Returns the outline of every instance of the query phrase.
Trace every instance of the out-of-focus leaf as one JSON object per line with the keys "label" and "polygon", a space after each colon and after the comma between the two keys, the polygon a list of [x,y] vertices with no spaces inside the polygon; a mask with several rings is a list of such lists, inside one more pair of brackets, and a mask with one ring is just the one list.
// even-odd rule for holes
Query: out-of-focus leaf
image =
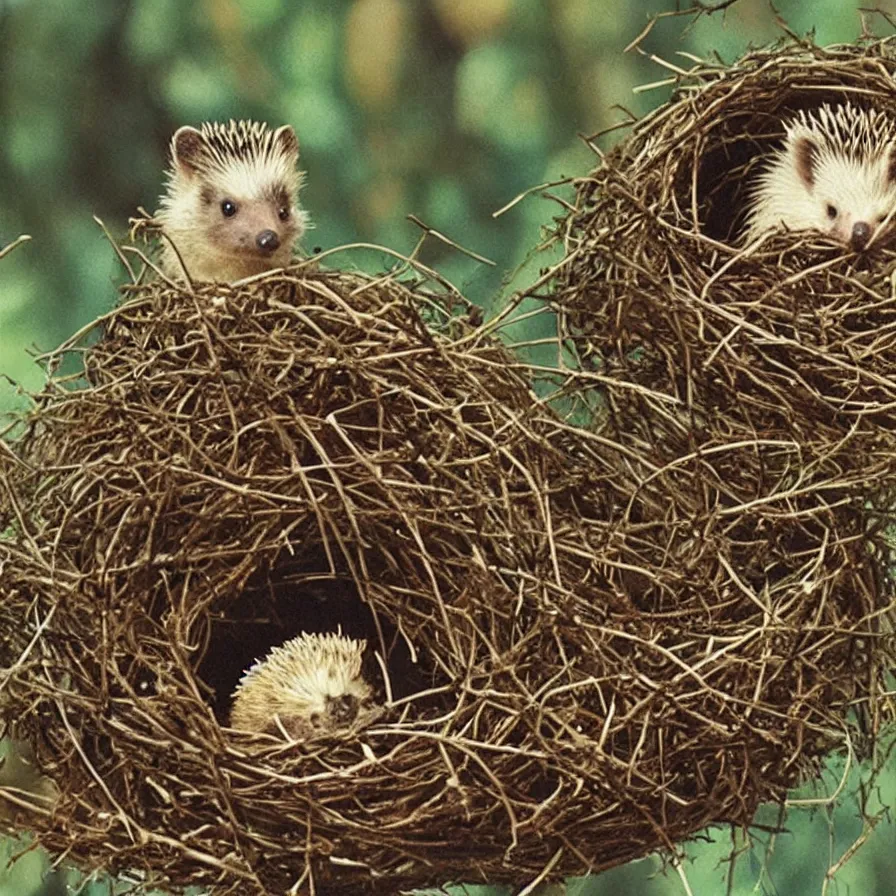
{"label": "out-of-focus leaf", "polygon": [[433,6],[444,27],[464,43],[470,45],[486,40],[506,25],[511,15],[514,4],[511,0],[434,0]]}
{"label": "out-of-focus leaf", "polygon": [[409,20],[406,3],[401,0],[354,0],[346,20],[346,45],[344,59],[347,82],[352,95],[363,107],[382,110],[398,101],[397,88],[405,59]]}

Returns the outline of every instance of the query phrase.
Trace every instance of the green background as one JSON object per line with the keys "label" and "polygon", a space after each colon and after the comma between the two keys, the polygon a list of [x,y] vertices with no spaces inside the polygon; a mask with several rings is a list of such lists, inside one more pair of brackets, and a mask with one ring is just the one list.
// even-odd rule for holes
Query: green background
{"label": "green background", "polygon": [[[587,172],[596,160],[581,138],[648,110],[669,97],[669,70],[650,54],[686,69],[689,53],[732,61],[746,49],[783,36],[774,11],[764,0],[740,0],[721,15],[661,19],[637,51],[623,52],[656,13],[674,10],[674,1],[641,3],[631,0],[275,0],[0,0],[0,247],[24,232],[33,237],[0,263],[0,411],[26,405],[21,389],[39,389],[44,374],[33,358],[112,306],[124,273],[93,215],[120,239],[137,208],[156,209],[169,137],[180,124],[235,117],[295,125],[308,178],[302,197],[315,225],[302,243],[307,252],[363,241],[408,254],[421,236],[408,214],[496,263],[488,267],[431,240],[422,255],[473,300],[492,309],[544,259],[526,260],[561,206],[536,194],[495,219],[492,213],[534,185]],[[586,881],[570,882],[569,894],[746,894],[892,896],[896,893],[896,825],[885,813],[857,854],[826,884],[825,873],[877,819],[863,818],[853,794],[863,773],[835,756],[823,776],[806,787],[778,837],[714,831],[690,846],[680,872],[650,858]],[[856,0],[779,1],[775,6],[788,27],[823,44],[853,41],[865,26],[881,35],[893,31],[882,16],[860,14]],[[34,853],[7,867],[22,844],[0,844],[0,896],[26,896],[40,892],[41,855]],[[334,256],[328,261],[378,272],[392,263],[387,253],[368,249]],[[876,779],[868,812],[896,805],[896,774]],[[85,885],[84,894],[110,893],[106,882]],[[771,807],[760,820],[772,824],[779,818]],[[837,800],[829,799],[843,779],[846,786]],[[896,0],[880,5],[896,15]]]}

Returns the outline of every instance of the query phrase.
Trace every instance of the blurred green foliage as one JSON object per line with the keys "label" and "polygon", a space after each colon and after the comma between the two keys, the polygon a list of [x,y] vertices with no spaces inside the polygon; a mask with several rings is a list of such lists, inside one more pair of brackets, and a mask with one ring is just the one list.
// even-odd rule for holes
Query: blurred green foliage
{"label": "blurred green foliage", "polygon": [[[25,232],[34,238],[0,262],[0,374],[0,411],[27,404],[14,385],[38,389],[43,374],[32,358],[112,306],[123,273],[93,214],[120,239],[138,205],[153,211],[160,192],[168,138],[179,125],[203,120],[253,117],[296,126],[308,179],[303,198],[316,226],[304,241],[306,252],[360,241],[410,253],[421,235],[408,214],[495,262],[491,268],[430,239],[422,260],[436,267],[471,299],[494,309],[507,289],[508,271],[523,280],[545,261],[527,258],[561,206],[535,196],[495,219],[492,213],[531,186],[588,171],[595,159],[581,139],[667,99],[668,86],[633,93],[635,86],[665,81],[669,73],[650,54],[674,61],[681,51],[733,60],[751,45],[764,44],[783,35],[767,0],[740,0],[720,15],[661,19],[643,42],[644,53],[622,51],[656,13],[675,10],[675,0],[335,0],[203,0],[191,4],[175,0],[0,0],[0,247]],[[688,847],[681,874],[695,894],[775,893],[802,896],[823,892],[825,873],[864,830],[854,803],[847,798],[788,813],[786,834],[747,841],[740,832],[715,831]],[[885,18],[859,12],[860,0],[779,0],[775,8],[795,33],[814,30],[818,43],[852,41],[866,26],[885,34]],[[835,878],[841,892],[877,896],[894,894],[896,825],[885,817],[864,846]],[[650,859],[569,885],[570,896],[626,893],[660,896],[688,892],[679,875]],[[23,845],[8,841],[0,858],[0,896],[26,896],[40,892],[43,861],[33,850],[4,870]],[[384,251],[340,253],[331,261],[377,271],[394,262]],[[835,791],[842,762],[834,758],[824,777],[806,789],[817,796]],[[876,782],[876,809],[896,804],[896,780],[892,774]],[[106,883],[85,885],[84,894],[113,892]],[[858,771],[850,771],[845,792],[856,789]],[[893,13],[896,0],[879,4]],[[733,869],[725,859],[738,852]]]}

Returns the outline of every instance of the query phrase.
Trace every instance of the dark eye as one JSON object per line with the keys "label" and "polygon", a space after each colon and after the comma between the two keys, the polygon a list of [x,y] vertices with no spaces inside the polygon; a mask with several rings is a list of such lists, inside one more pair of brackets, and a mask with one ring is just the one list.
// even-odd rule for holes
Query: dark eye
{"label": "dark eye", "polygon": [[291,209],[287,206],[282,206],[278,208],[278,216],[281,221],[288,221],[291,215]]}
{"label": "dark eye", "polygon": [[826,207],[826,213],[829,219],[833,220],[837,217],[838,213],[837,209],[834,205],[829,203]]}
{"label": "dark eye", "polygon": [[886,213],[883,213],[878,215],[876,220],[878,224],[882,223],[886,219],[887,215]]}
{"label": "dark eye", "polygon": [[222,214],[226,217],[231,217],[237,213],[237,205],[231,199],[226,199],[221,202],[221,208]]}

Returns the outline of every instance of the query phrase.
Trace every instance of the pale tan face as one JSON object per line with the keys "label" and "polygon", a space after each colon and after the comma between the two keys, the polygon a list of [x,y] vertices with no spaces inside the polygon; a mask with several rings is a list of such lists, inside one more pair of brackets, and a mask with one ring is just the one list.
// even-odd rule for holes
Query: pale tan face
{"label": "pale tan face", "polygon": [[795,172],[804,189],[793,202],[784,221],[793,222],[798,228],[815,229],[858,251],[863,249],[886,222],[892,227],[893,214],[896,209],[896,150],[891,146],[877,147],[860,160],[811,136],[803,135],[791,139],[789,146],[795,166]]}
{"label": "pale tan face", "polygon": [[883,155],[860,164],[852,159],[834,157],[820,170],[813,191],[828,232],[836,239],[845,244],[865,244],[873,233],[884,223],[896,207],[896,185],[891,178],[891,168],[888,156]]}
{"label": "pale tan face", "polygon": [[285,189],[274,186],[259,195],[241,195],[231,190],[224,191],[208,184],[200,193],[202,226],[208,243],[223,257],[230,257],[242,264],[255,267],[260,271],[288,265],[292,259],[292,251],[299,229],[291,198]]}

